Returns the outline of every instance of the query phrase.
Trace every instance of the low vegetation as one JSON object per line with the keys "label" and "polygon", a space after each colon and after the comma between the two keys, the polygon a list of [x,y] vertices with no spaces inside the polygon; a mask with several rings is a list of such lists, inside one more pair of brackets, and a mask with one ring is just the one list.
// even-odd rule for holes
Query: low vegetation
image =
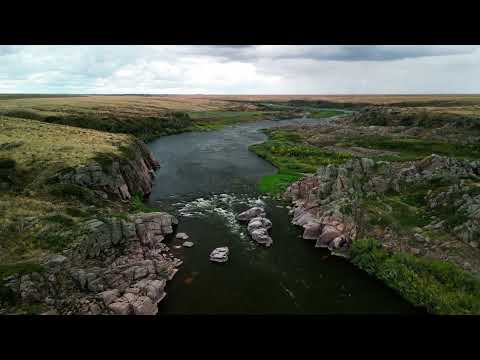
{"label": "low vegetation", "polygon": [[278,168],[277,174],[268,176],[262,178],[259,187],[261,191],[271,193],[277,194],[284,191],[289,184],[301,178],[306,174],[315,172],[319,166],[331,164],[336,164],[343,163],[352,156],[346,154],[327,152],[317,147],[299,142],[299,137],[295,134],[279,129],[270,129],[265,131],[269,138],[269,140],[263,143],[250,146],[249,149]]}
{"label": "low vegetation", "polygon": [[409,161],[421,159],[434,153],[439,155],[450,156],[462,159],[475,159],[480,158],[480,148],[475,145],[467,145],[448,142],[425,139],[413,138],[394,138],[390,136],[367,136],[365,137],[357,137],[340,140],[343,146],[357,146],[369,149],[385,150],[395,152],[395,155],[382,155],[377,157],[378,160],[395,161]]}
{"label": "low vegetation", "polygon": [[358,267],[381,280],[390,287],[396,290],[405,298],[414,305],[426,308],[429,313],[438,314],[480,314],[480,280],[456,266],[447,262],[417,257],[403,252],[390,252],[382,248],[381,244],[375,239],[370,238],[354,241],[351,250],[351,261]]}
{"label": "low vegetation", "polygon": [[343,111],[332,109],[312,109],[309,113],[308,117],[312,118],[319,119],[327,118],[335,116],[343,115],[344,113]]}
{"label": "low vegetation", "polygon": [[74,230],[77,224],[89,218],[94,218],[100,211],[109,211],[120,206],[96,196],[91,190],[76,185],[55,183],[51,181],[53,175],[88,163],[98,158],[99,154],[120,157],[127,156],[125,148],[135,140],[131,135],[105,133],[93,130],[46,123],[39,121],[5,117],[0,117],[0,166],[0,185],[3,184],[0,194],[0,263],[6,266],[35,259],[46,253],[60,251],[70,244],[73,238],[68,232]]}

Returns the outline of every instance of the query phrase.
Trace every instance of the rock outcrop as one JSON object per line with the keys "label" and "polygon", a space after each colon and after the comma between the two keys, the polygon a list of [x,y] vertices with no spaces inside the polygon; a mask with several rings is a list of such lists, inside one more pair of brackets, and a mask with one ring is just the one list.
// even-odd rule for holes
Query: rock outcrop
{"label": "rock outcrop", "polygon": [[223,263],[228,261],[229,249],[228,247],[218,247],[220,248],[216,248],[211,252],[210,257],[210,261],[214,262]]}
{"label": "rock outcrop", "polygon": [[166,295],[165,289],[166,281],[172,279],[182,262],[168,254],[168,248],[162,242],[166,236],[173,233],[173,227],[178,223],[176,218],[166,213],[142,213],[130,216],[126,219],[111,218],[86,222],[76,234],[78,238],[75,245],[62,255],[47,257],[43,263],[43,271],[9,278],[6,285],[25,303],[42,303],[62,314],[131,314],[152,315],[157,313],[157,305]]}
{"label": "rock outcrop", "polygon": [[52,180],[62,183],[72,184],[91,189],[103,193],[105,197],[111,197],[115,199],[128,200],[135,194],[139,194],[146,196],[151,192],[153,183],[154,171],[159,165],[151,152],[145,144],[141,141],[137,140],[129,147],[125,157],[111,156],[113,157],[99,161],[94,161],[85,166],[76,168],[57,175]]}
{"label": "rock outcrop", "polygon": [[269,230],[271,229],[272,225],[271,221],[265,217],[266,213],[264,208],[259,206],[255,206],[237,215],[237,219],[242,222],[248,222],[247,230],[252,239],[256,242],[267,247],[271,246],[273,242],[272,238],[269,235]]}
{"label": "rock outcrop", "polygon": [[247,227],[247,230],[253,240],[262,245],[269,247],[272,245],[273,241],[268,232],[272,225],[271,221],[264,217],[255,217],[250,220]]}
{"label": "rock outcrop", "polygon": [[[330,165],[320,167],[315,175],[307,177],[289,186],[283,196],[294,204],[292,212],[293,218],[292,223],[304,228],[303,238],[315,240],[317,247],[326,247],[332,250],[347,248],[358,235],[362,210],[359,205],[359,199],[375,199],[385,193],[398,193],[412,186],[427,184],[438,179],[453,183],[462,183],[462,178],[469,177],[477,178],[480,174],[480,162],[454,159],[433,154],[421,160],[404,163],[393,163],[365,158],[350,160],[341,165]],[[459,189],[457,184],[447,191],[429,195],[429,205],[432,209],[439,204],[449,204],[453,211],[461,211],[465,216],[464,221],[454,230],[460,238],[477,246],[480,229],[480,199],[479,195],[472,196],[464,189]],[[456,200],[445,201],[455,193]]]}
{"label": "rock outcrop", "polygon": [[264,208],[256,206],[249,209],[237,215],[237,220],[246,222],[256,217],[264,217],[266,214]]}

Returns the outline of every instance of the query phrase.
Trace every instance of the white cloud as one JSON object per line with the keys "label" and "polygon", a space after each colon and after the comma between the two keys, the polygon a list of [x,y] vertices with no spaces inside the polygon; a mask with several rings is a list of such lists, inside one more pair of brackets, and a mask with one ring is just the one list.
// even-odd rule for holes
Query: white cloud
{"label": "white cloud", "polygon": [[480,51],[478,46],[341,46],[0,46],[0,92],[60,93],[143,93],[276,94],[381,93],[419,93],[480,92]]}

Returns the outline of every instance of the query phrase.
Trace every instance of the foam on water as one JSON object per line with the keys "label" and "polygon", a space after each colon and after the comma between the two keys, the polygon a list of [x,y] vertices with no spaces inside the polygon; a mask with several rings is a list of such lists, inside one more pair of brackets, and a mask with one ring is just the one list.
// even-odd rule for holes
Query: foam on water
{"label": "foam on water", "polygon": [[224,194],[215,194],[208,198],[201,197],[189,202],[179,202],[172,205],[177,208],[177,210],[179,215],[185,217],[195,217],[200,218],[210,216],[218,216],[222,218],[229,231],[237,235],[242,239],[246,239],[247,237],[242,225],[237,221],[236,216],[237,214],[253,206],[265,206],[265,202],[260,198],[251,197],[245,194]]}

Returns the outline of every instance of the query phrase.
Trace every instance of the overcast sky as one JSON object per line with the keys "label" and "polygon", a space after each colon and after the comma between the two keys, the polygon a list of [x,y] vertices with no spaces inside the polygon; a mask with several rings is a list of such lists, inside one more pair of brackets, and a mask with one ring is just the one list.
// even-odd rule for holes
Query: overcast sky
{"label": "overcast sky", "polygon": [[0,46],[0,93],[125,93],[178,94],[318,94],[433,93],[480,93],[480,46],[374,46],[370,45],[338,46],[325,45],[321,46],[79,46]]}

